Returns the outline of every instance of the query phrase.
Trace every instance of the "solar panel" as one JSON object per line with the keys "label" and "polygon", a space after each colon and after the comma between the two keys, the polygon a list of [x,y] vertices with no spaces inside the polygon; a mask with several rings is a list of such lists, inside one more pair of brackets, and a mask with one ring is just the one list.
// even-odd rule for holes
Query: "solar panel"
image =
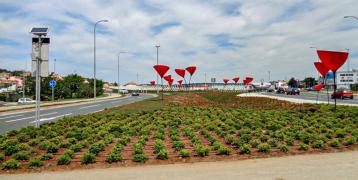
{"label": "solar panel", "polygon": [[48,32],[48,28],[46,27],[33,27],[30,32],[31,33],[35,35],[42,35],[46,36]]}

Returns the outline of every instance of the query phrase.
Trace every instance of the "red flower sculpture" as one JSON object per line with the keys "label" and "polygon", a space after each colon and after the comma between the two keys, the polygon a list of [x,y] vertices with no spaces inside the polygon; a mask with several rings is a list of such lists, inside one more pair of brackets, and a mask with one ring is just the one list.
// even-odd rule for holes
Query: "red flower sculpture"
{"label": "red flower sculpture", "polygon": [[150,81],[151,86],[152,85],[155,85],[155,81]]}
{"label": "red flower sculpture", "polygon": [[316,85],[312,88],[314,88],[314,90],[319,91],[324,87],[324,84],[320,84]]}
{"label": "red flower sculpture", "polygon": [[226,84],[231,80],[227,79],[223,79],[223,80],[226,86]]}
{"label": "red flower sculpture", "polygon": [[175,69],[175,72],[180,76],[183,78],[185,77],[185,70],[183,69]]}
{"label": "red flower sculpture", "polygon": [[170,68],[168,66],[164,65],[157,65],[153,66],[153,67],[160,76],[162,79],[163,77],[167,72]]}
{"label": "red flower sculpture", "polygon": [[196,66],[190,66],[185,69],[189,72],[189,73],[191,76],[195,73],[196,69]]}
{"label": "red flower sculpture", "polygon": [[240,78],[238,77],[236,77],[232,79],[235,83],[236,84],[238,82]]}
{"label": "red flower sculpture", "polygon": [[345,62],[348,57],[349,53],[347,52],[328,51],[324,50],[317,50],[317,53],[320,59],[327,68],[334,72],[336,72]]}
{"label": "red flower sculpture", "polygon": [[169,86],[172,86],[174,79],[171,79],[169,80],[168,81]]}
{"label": "red flower sculpture", "polygon": [[162,77],[167,81],[169,82],[172,78],[171,75],[167,75],[167,76]]}
{"label": "red flower sculpture", "polygon": [[183,81],[184,80],[179,80],[177,81],[179,85],[180,86],[181,86]]}
{"label": "red flower sculpture", "polygon": [[316,68],[323,77],[327,74],[329,70],[323,63],[319,62],[314,62],[314,64]]}
{"label": "red flower sculpture", "polygon": [[[252,82],[253,80],[253,78],[251,77],[246,77],[244,80],[244,84],[248,84]],[[246,81],[245,82],[245,80],[246,80]]]}

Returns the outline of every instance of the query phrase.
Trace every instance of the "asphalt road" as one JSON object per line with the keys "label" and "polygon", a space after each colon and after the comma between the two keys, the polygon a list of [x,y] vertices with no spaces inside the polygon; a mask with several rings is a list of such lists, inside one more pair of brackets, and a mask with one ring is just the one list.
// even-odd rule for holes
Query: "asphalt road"
{"label": "asphalt road", "polygon": [[[41,110],[40,115],[40,124],[60,119],[66,116],[73,116],[83,114],[87,114],[97,112],[104,110],[104,109],[132,103],[153,97],[153,96],[146,94],[140,94],[140,96],[131,96],[119,99],[99,100],[95,102],[91,102],[83,104],[66,105],[60,107],[48,108]],[[0,117],[0,135],[8,131],[15,129],[19,129],[23,127],[31,125],[35,126],[35,110],[28,111],[24,111],[2,115]]]}
{"label": "asphalt road", "polygon": [[[317,92],[301,92],[300,95],[291,95],[281,94],[277,94],[273,92],[265,92],[261,94],[277,97],[291,98],[309,100],[316,101],[317,97]],[[354,95],[354,99],[337,99],[337,103],[354,104],[358,104],[358,97]],[[318,94],[318,101],[328,102],[326,101],[328,100],[327,93],[324,91],[323,91]],[[330,103],[334,103],[334,99],[330,99],[332,98],[329,99]]]}

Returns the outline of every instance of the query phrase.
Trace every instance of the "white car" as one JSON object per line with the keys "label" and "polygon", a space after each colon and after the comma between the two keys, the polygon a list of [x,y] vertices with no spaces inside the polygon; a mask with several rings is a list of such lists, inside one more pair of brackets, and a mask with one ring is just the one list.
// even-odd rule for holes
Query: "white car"
{"label": "white car", "polygon": [[19,99],[18,100],[18,104],[35,104],[36,102],[36,101],[29,98],[21,98]]}

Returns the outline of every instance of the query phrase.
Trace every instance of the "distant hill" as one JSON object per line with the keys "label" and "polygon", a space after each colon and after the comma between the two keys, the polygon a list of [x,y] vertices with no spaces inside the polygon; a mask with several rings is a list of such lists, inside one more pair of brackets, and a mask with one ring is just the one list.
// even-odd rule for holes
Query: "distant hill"
{"label": "distant hill", "polygon": [[22,76],[24,72],[24,71],[17,70],[13,71],[12,71],[5,69],[1,69],[0,67],[0,73],[9,73],[13,76]]}

